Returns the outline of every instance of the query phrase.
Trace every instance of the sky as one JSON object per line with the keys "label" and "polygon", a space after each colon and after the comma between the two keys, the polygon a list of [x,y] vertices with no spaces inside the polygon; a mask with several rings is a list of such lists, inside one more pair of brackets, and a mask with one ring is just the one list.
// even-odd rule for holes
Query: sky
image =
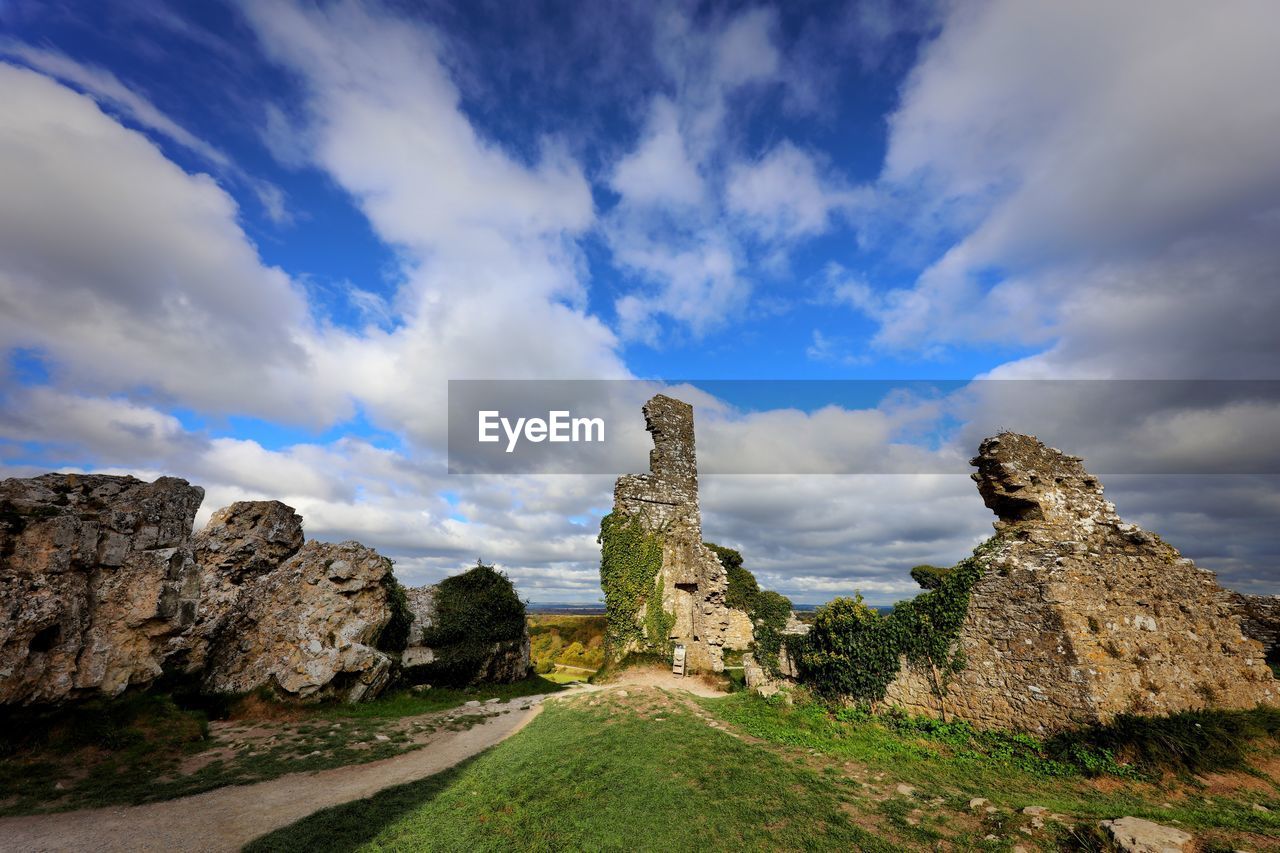
{"label": "sky", "polygon": [[[447,440],[448,380],[627,380],[625,388],[674,392],[696,405],[705,537],[740,550],[763,584],[808,604],[859,591],[877,605],[912,596],[911,566],[955,563],[991,532],[991,517],[963,469],[982,436],[1009,427],[1086,458],[1124,517],[1158,533],[1234,589],[1280,593],[1280,346],[1280,6],[1270,0],[1089,2],[870,0],[849,3],[223,2],[0,0],[0,476],[29,476],[52,470],[183,476],[207,490],[197,525],[234,499],[280,499],[300,510],[309,537],[358,540],[393,558],[405,584],[432,583],[481,559],[505,569],[531,602],[598,601],[598,524],[610,507],[613,473],[449,474]],[[615,416],[642,426],[635,395],[622,395]]]}

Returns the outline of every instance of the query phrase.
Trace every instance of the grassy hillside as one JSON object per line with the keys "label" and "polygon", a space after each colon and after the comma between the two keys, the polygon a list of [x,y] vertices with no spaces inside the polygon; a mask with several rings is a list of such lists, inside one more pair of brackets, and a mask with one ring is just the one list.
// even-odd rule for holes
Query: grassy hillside
{"label": "grassy hillside", "polygon": [[603,649],[606,621],[605,616],[533,614],[527,618],[531,643],[531,661],[535,671],[557,681],[584,680],[602,665],[604,657]]}
{"label": "grassy hillside", "polygon": [[257,841],[252,850],[688,850],[789,849],[924,850],[1104,850],[1096,821],[1131,814],[1195,832],[1203,850],[1274,850],[1280,833],[1280,787],[1274,782],[1280,750],[1266,713],[1241,730],[1241,750],[1224,762],[1245,764],[1210,772],[1210,752],[1198,775],[1127,765],[1088,768],[1024,736],[981,736],[969,730],[909,720],[832,714],[817,704],[772,702],[744,694],[706,701],[635,687],[582,695],[550,705],[523,731],[489,751],[443,774],[318,814]]}

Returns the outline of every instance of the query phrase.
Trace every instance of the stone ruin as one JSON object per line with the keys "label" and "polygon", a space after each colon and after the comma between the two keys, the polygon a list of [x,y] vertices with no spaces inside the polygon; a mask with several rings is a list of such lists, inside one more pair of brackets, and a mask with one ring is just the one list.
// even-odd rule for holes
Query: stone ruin
{"label": "stone ruin", "polygon": [[1241,621],[1242,631],[1246,637],[1262,643],[1267,663],[1280,666],[1280,595],[1249,595],[1236,592],[1231,592],[1231,600],[1234,608]]}
{"label": "stone ruin", "polygon": [[[0,483],[0,705],[40,705],[118,694],[168,678],[207,692],[242,693],[265,687],[285,698],[356,700],[375,697],[400,668],[399,650],[379,648],[381,635],[393,618],[391,561],[357,542],[335,544],[305,541],[300,516],[279,501],[238,502],[215,513],[204,530],[192,537],[193,520],[205,493],[183,480],[166,476],[148,484],[129,476],[50,474]],[[498,678],[522,678],[529,667],[527,639],[522,662],[495,669]]]}
{"label": "stone ruin", "polygon": [[745,613],[726,606],[727,576],[716,554],[704,544],[702,539],[692,405],[659,393],[641,408],[655,447],[650,452],[650,473],[618,477],[614,491],[614,513],[637,519],[644,529],[662,537],[661,601],[646,601],[636,619],[644,625],[647,608],[658,606],[675,617],[669,640],[686,647],[686,665],[690,671],[722,671],[724,647],[746,648],[751,642],[751,624]]}
{"label": "stone ruin", "polygon": [[1262,644],[1245,637],[1230,594],[1218,585],[1214,573],[1200,568],[1158,537],[1122,520],[1104,497],[1102,484],[1085,470],[1079,458],[1048,447],[1032,436],[1004,433],[982,442],[972,476],[986,505],[994,511],[997,544],[971,594],[969,610],[958,640],[966,662],[939,703],[925,674],[905,667],[889,688],[886,701],[916,713],[954,716],[984,727],[1011,728],[1041,732],[1109,721],[1121,713],[1162,714],[1201,708],[1247,708],[1280,700],[1280,686],[1264,661]]}

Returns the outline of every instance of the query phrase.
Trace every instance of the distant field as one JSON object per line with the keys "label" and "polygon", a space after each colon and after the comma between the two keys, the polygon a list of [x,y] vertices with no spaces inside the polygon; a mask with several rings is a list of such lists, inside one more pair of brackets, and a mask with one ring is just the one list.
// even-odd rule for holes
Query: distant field
{"label": "distant field", "polygon": [[606,619],[601,615],[534,614],[528,617],[531,646],[531,661],[536,671],[551,680],[561,683],[574,680],[584,680],[603,664],[604,654],[603,646]]}

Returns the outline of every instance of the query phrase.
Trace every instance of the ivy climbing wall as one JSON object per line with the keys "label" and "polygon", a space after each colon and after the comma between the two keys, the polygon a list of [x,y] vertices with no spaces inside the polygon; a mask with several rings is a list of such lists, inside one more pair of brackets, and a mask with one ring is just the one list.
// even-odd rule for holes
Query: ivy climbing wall
{"label": "ivy climbing wall", "polygon": [[702,543],[692,405],[664,395],[656,395],[643,406],[646,427],[654,441],[648,474],[625,475],[616,480],[613,512],[602,521],[600,541],[602,546],[601,581],[606,601],[610,653],[615,659],[631,652],[651,652],[667,658],[675,644],[685,644],[689,670],[723,670],[723,650],[732,626],[741,634],[741,621],[726,604],[727,576],[716,554]]}

